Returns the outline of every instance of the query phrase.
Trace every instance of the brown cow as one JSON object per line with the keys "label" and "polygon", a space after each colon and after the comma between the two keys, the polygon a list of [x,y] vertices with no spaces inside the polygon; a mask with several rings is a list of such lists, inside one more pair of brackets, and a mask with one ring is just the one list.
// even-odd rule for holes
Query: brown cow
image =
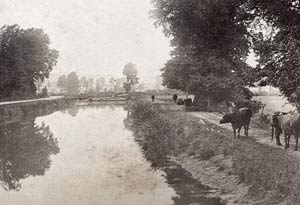
{"label": "brown cow", "polygon": [[242,127],[244,127],[244,131],[246,136],[248,136],[248,134],[249,126],[252,115],[251,109],[249,108],[244,107],[236,110],[235,111],[230,113],[226,113],[220,121],[221,124],[226,123],[231,123],[232,125],[233,130],[234,134],[234,138],[236,138],[236,130],[238,130],[238,139],[240,136],[240,131]]}

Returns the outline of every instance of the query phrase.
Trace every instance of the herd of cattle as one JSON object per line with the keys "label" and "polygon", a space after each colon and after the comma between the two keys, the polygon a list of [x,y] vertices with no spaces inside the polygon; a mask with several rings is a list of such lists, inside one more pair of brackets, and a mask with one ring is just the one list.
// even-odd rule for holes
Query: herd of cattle
{"label": "herd of cattle", "polygon": [[[300,113],[274,112],[271,116],[270,122],[272,130],[271,139],[272,142],[275,134],[276,140],[276,144],[280,146],[282,145],[280,141],[280,135],[283,134],[285,141],[285,149],[289,148],[289,143],[292,134],[294,136],[296,143],[295,150],[298,151],[298,140],[300,136]],[[224,115],[220,121],[221,124],[227,123],[231,123],[233,129],[234,137],[235,139],[236,137],[240,138],[240,132],[243,127],[244,129],[245,136],[248,136],[249,125],[252,117],[252,112],[250,108],[246,107],[241,108],[237,109],[238,108],[231,107],[230,111]],[[193,100],[189,99],[183,100],[178,98],[178,97],[175,93],[173,96],[173,101],[179,105],[185,104],[187,106],[191,104]]]}
{"label": "herd of cattle", "polygon": [[[296,144],[295,148],[296,152],[298,148],[298,139],[300,136],[300,114],[298,113],[275,112],[271,116],[272,137],[271,139],[273,142],[274,135],[275,133],[276,140],[276,144],[280,146],[282,145],[280,141],[280,136],[282,132],[285,140],[285,149],[289,148],[289,144],[291,135],[295,137]],[[235,109],[228,113],[226,113],[220,121],[221,124],[226,123],[231,123],[233,130],[234,134],[234,138],[236,138],[236,130],[239,139],[240,135],[240,131],[243,126],[247,137],[248,135],[249,126],[252,115],[251,109],[244,107],[245,108]]]}

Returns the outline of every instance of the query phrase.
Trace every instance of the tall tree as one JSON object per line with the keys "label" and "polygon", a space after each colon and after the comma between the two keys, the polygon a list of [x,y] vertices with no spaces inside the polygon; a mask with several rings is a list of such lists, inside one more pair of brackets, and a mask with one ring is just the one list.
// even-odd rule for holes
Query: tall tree
{"label": "tall tree", "polygon": [[253,34],[254,50],[258,57],[258,65],[256,69],[256,74],[257,80],[265,79],[263,80],[264,85],[268,84],[279,88],[282,93],[286,96],[288,100],[296,105],[300,110],[300,72],[299,68],[300,64],[300,60],[299,56],[300,52],[300,5],[298,0],[273,1],[267,0],[248,0],[244,8],[250,13],[256,16],[256,21],[254,21],[251,31]]}
{"label": "tall tree", "polygon": [[132,89],[134,85],[138,83],[139,78],[137,76],[138,72],[137,71],[136,65],[132,63],[129,63],[125,65],[123,71],[123,75],[126,76],[126,82],[124,83],[124,87],[127,93]]}
{"label": "tall tree", "polygon": [[58,51],[49,48],[50,42],[48,35],[41,29],[30,28],[25,30],[16,25],[5,25],[0,30],[0,75],[1,79],[0,86],[0,98],[15,96],[34,96],[36,92],[35,82],[40,79],[42,81],[46,78],[48,78],[51,71],[56,64],[58,56]]}
{"label": "tall tree", "polygon": [[96,89],[99,90],[103,89],[104,87],[105,82],[105,78],[101,77],[102,78],[98,78],[96,81]]}
{"label": "tall tree", "polygon": [[79,91],[80,85],[80,80],[78,78],[77,74],[75,72],[71,72],[67,77],[66,88],[67,92],[71,94],[77,93]]}
{"label": "tall tree", "polygon": [[81,85],[82,88],[86,90],[90,89],[89,88],[89,83],[86,77],[85,76],[80,79]]}
{"label": "tall tree", "polygon": [[65,75],[63,75],[59,77],[57,82],[57,86],[59,87],[61,91],[66,91],[67,80]]}
{"label": "tall tree", "polygon": [[187,1],[175,0],[152,0],[155,8],[151,14],[156,20],[156,26],[162,26],[164,30],[165,35],[171,38],[171,44],[174,48],[171,57],[173,58],[168,61],[163,69],[164,84],[171,88],[187,91],[196,96],[196,103],[201,99],[205,99],[205,103],[210,107],[214,107],[215,103],[228,98],[235,99],[236,91],[244,88],[248,82],[243,78],[242,71],[250,69],[246,65],[245,61],[249,51],[249,34],[247,30],[248,21],[249,17],[248,13],[241,9],[242,5],[242,1],[233,0],[223,1],[216,0],[204,1],[197,1],[191,0]]}
{"label": "tall tree", "polygon": [[89,89],[92,90],[94,89],[94,85],[95,83],[93,78],[89,78],[88,81],[89,85]]}

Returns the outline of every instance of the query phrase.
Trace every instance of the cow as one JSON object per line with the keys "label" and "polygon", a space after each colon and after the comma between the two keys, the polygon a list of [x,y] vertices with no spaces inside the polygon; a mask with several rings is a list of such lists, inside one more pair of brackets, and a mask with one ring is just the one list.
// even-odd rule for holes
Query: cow
{"label": "cow", "polygon": [[151,95],[152,102],[154,102],[155,98],[155,95]]}
{"label": "cow", "polygon": [[271,115],[271,126],[272,130],[271,137],[271,142],[273,142],[274,137],[274,133],[276,138],[276,143],[278,146],[282,146],[281,142],[280,141],[280,135],[282,132],[281,123],[280,125],[278,117],[284,115],[288,114],[285,112],[277,112],[279,111],[275,112]]}
{"label": "cow", "polygon": [[182,99],[178,99],[177,104],[178,105],[184,105],[184,100]]}
{"label": "cow", "polygon": [[192,104],[192,99],[190,98],[186,98],[188,99],[184,99],[184,104],[187,106],[185,107],[190,107]]}
{"label": "cow", "polygon": [[252,114],[251,109],[246,107],[245,107],[235,110],[234,112],[226,113],[220,121],[220,124],[229,123],[231,123],[233,130],[234,134],[234,138],[236,138],[236,130],[238,130],[238,139],[240,136],[240,131],[243,126],[244,128],[245,136],[248,136],[249,125],[251,120]]}
{"label": "cow", "polygon": [[281,129],[285,139],[285,149],[289,148],[289,144],[291,135],[294,135],[296,143],[295,150],[296,152],[298,149],[298,141],[300,134],[300,114],[298,113],[286,113],[288,114],[278,115],[276,116],[271,120],[276,121],[272,123],[276,125],[275,129]]}
{"label": "cow", "polygon": [[178,96],[179,95],[175,94],[173,96],[174,103],[178,102],[177,101]]}

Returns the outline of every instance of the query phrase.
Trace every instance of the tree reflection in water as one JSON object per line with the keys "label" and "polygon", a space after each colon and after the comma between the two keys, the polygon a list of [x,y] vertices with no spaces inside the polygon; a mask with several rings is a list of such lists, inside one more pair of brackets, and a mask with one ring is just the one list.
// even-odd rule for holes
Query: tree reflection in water
{"label": "tree reflection in water", "polygon": [[50,168],[50,162],[51,164],[50,156],[59,153],[58,141],[51,132],[49,126],[46,126],[43,122],[40,126],[35,124],[34,120],[29,120],[31,121],[13,123],[0,127],[0,179],[2,186],[5,190],[20,190],[21,187],[20,180],[32,176],[37,176],[44,175],[46,170]]}

